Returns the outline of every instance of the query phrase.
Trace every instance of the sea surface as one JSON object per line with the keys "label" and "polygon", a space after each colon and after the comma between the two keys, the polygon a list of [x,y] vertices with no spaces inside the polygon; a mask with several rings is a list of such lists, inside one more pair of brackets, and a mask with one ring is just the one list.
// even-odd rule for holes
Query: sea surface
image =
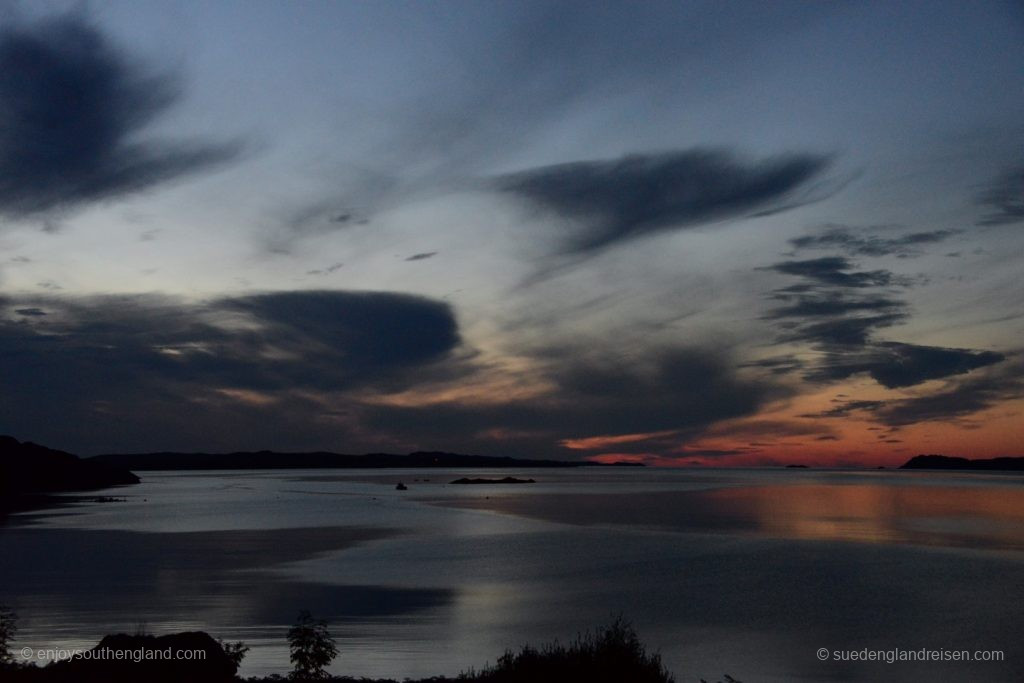
{"label": "sea surface", "polygon": [[[583,468],[526,470],[312,470],[225,472],[141,472],[142,484],[70,497],[61,507],[13,515],[0,529],[0,603],[12,606],[21,618],[13,650],[91,647],[105,634],[143,630],[157,634],[196,629],[250,645],[241,674],[285,673],[290,669],[284,633],[302,608],[328,620],[341,652],[331,671],[354,676],[422,677],[482,668],[510,647],[572,637],[624,615],[682,683],[731,675],[745,683],[808,681],[1024,681],[1024,477],[1012,474],[774,469]],[[835,661],[835,651],[1002,651],[1002,661]],[[449,482],[460,477],[533,477],[534,484],[459,486]]]}

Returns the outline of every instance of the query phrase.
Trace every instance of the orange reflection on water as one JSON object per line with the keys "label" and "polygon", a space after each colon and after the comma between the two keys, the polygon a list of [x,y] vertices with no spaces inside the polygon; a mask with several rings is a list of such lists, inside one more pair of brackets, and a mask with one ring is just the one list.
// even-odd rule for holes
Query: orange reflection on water
{"label": "orange reflection on water", "polygon": [[739,516],[753,524],[755,531],[769,535],[810,540],[840,540],[864,542],[889,542],[968,547],[1024,549],[1024,490],[1012,487],[955,487],[853,484],[849,485],[792,485],[717,489],[703,494],[711,505]]}

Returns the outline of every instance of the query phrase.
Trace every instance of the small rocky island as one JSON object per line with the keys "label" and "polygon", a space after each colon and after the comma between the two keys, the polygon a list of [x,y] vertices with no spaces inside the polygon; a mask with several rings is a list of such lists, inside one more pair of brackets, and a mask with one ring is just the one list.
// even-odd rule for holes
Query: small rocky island
{"label": "small rocky island", "polygon": [[450,482],[451,484],[472,485],[501,484],[523,484],[536,483],[534,479],[522,479],[511,477],[505,477],[500,479],[490,478],[461,478]]}

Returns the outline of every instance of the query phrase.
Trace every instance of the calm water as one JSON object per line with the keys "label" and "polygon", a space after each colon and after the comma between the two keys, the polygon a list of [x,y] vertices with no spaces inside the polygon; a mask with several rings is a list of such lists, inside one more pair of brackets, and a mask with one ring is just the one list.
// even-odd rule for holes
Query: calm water
{"label": "calm water", "polygon": [[[624,613],[682,683],[729,673],[747,683],[779,681],[1024,681],[1024,477],[1007,475],[779,470],[589,470],[268,471],[237,473],[145,473],[139,486],[95,493],[126,498],[125,502],[90,502],[13,517],[0,531],[0,602],[14,606],[22,618],[15,648],[90,647],[104,634],[143,627],[155,633],[198,628],[251,646],[242,674],[284,673],[289,669],[284,633],[300,608],[330,620],[342,652],[332,669],[338,673],[399,678],[447,674],[493,662],[506,648],[574,635]],[[884,663],[819,662],[816,650],[921,649],[1004,650],[1004,662]],[[506,476],[535,477],[537,484],[514,486],[453,486],[446,483],[461,476]],[[399,479],[410,489],[396,492]]]}

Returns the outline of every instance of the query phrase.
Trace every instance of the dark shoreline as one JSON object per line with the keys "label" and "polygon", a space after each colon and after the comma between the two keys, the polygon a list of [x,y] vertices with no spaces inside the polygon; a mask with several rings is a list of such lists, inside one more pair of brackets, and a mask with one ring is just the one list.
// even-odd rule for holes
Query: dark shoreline
{"label": "dark shoreline", "polygon": [[568,468],[591,467],[643,467],[636,463],[600,463],[589,461],[571,461],[532,459],[521,459],[504,456],[469,455],[445,452],[414,452],[406,455],[385,453],[373,453],[358,455],[327,452],[287,453],[269,451],[212,454],[169,452],[125,454],[108,454],[89,457],[85,461],[134,471],[293,469],[355,469],[362,468],[385,469],[474,468]]}
{"label": "dark shoreline", "polygon": [[1024,456],[1006,456],[988,459],[972,459],[934,454],[916,456],[901,466],[900,469],[958,470],[978,471],[1011,472],[1024,471]]}

